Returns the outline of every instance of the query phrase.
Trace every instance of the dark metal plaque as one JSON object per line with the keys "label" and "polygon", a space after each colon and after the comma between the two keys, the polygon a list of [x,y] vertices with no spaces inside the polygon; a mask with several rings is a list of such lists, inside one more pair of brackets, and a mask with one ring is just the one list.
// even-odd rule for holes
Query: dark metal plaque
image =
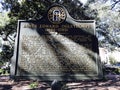
{"label": "dark metal plaque", "polygon": [[75,20],[71,18],[67,11],[64,7],[57,5],[59,6],[52,6],[48,11],[48,12],[45,17],[44,17],[38,21],[24,21],[20,20],[18,24],[18,28],[16,41],[14,55],[12,59],[11,74],[12,76],[19,77],[26,77],[33,78],[31,77],[37,78],[41,80],[53,80],[55,79],[63,81],[79,80],[88,79],[98,79],[102,77],[102,74],[101,65],[98,53],[98,41],[95,35],[95,21],[93,20]]}

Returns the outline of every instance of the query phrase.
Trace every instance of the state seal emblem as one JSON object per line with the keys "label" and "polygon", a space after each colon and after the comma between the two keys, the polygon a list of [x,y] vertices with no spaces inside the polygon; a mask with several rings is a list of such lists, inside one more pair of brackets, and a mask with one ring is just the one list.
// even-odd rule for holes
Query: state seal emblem
{"label": "state seal emblem", "polygon": [[55,6],[51,8],[50,8],[48,12],[48,18],[51,23],[55,24],[59,24],[65,21],[66,17],[66,12],[64,8],[59,6]]}

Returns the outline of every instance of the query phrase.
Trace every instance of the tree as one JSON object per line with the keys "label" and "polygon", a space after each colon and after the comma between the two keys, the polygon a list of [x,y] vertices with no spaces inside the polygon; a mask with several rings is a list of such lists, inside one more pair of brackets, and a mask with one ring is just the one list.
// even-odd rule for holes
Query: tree
{"label": "tree", "polygon": [[87,2],[82,2],[84,1],[82,0],[5,0],[1,2],[3,6],[3,8],[7,10],[10,9],[9,15],[10,19],[10,23],[3,28],[5,29],[0,29],[6,33],[6,37],[10,35],[8,34],[15,32],[16,30],[17,25],[17,21],[18,19],[33,20],[39,20],[44,14],[47,10],[49,6],[50,6],[54,3],[58,3],[64,5],[67,9],[71,16],[76,19],[82,19],[86,20],[95,19],[96,21],[96,28],[98,35],[99,41],[100,43],[98,44],[102,47],[107,47],[111,48],[118,47],[120,46],[119,26],[120,16],[119,8],[120,0],[84,0],[85,1]]}
{"label": "tree", "polygon": [[[120,0],[99,0],[101,1],[97,1],[89,6],[93,9],[97,9],[98,14],[97,16],[98,20],[97,21],[97,25],[96,29],[98,32],[98,37],[99,35],[98,39],[99,37],[100,46],[103,47],[111,48],[112,49],[116,47],[120,47],[120,24],[119,20],[120,22],[120,7],[118,10],[117,6],[116,9],[115,7],[118,4],[120,4]],[[113,6],[114,5],[114,8]]]}
{"label": "tree", "polygon": [[[14,31],[15,32],[13,28],[13,22],[9,20],[11,19],[8,17],[8,12],[3,11],[3,12],[0,13],[0,67],[2,67],[2,66],[5,62],[9,62],[11,57],[12,57],[13,51],[13,47],[14,41],[11,37],[11,35]],[[7,41],[9,43],[7,46]]]}

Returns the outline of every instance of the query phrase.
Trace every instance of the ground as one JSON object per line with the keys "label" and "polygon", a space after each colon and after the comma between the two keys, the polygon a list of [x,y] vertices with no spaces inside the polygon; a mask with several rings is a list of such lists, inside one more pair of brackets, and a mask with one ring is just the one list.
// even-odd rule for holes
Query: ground
{"label": "ground", "polygon": [[[107,80],[103,79],[105,80],[96,80],[86,81],[70,82],[66,83],[63,87],[64,89],[61,90],[120,90],[120,75],[108,75],[105,77],[109,78]],[[43,82],[30,80],[26,80],[20,79],[22,80],[17,80],[15,81],[10,79],[9,76],[1,76],[0,79],[0,90],[51,90],[50,86],[50,82]],[[37,88],[33,89],[30,88],[30,86],[33,82],[37,82],[38,84]]]}

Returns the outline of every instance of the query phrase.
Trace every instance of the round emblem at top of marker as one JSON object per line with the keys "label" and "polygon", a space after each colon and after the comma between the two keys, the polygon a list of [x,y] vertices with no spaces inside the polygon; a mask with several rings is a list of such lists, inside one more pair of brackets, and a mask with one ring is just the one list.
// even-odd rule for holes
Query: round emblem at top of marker
{"label": "round emblem at top of marker", "polygon": [[65,22],[66,16],[66,12],[64,8],[59,6],[55,6],[51,8],[50,8],[48,12],[48,18],[51,23],[55,24],[59,24],[63,22],[64,20]]}

